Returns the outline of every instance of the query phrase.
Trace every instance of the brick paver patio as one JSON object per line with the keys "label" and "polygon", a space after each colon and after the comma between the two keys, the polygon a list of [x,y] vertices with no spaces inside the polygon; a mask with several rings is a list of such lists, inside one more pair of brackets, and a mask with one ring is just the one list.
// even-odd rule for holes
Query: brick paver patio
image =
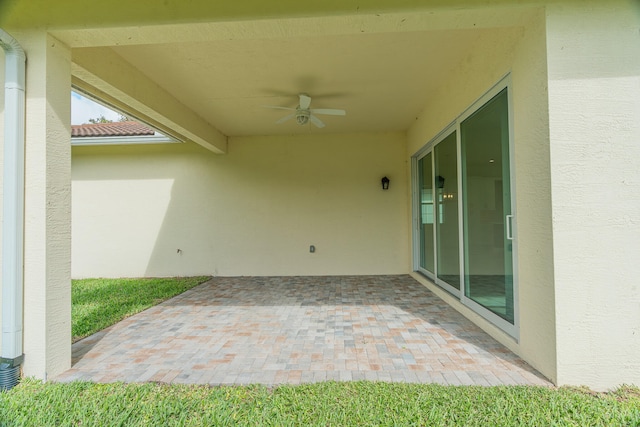
{"label": "brick paver patio", "polygon": [[150,381],[203,384],[293,384],[329,380],[366,380],[485,385],[518,384],[551,385],[540,374],[409,276],[257,277],[215,278],[185,293],[74,344],[72,369],[57,377],[58,382],[76,380],[141,382]]}

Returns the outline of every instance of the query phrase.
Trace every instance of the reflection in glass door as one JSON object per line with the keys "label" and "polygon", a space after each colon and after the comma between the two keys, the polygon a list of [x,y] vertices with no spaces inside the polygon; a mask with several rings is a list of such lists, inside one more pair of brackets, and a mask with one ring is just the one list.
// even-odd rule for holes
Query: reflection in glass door
{"label": "reflection in glass door", "polygon": [[419,266],[423,271],[431,275],[435,275],[434,261],[434,219],[435,215],[433,189],[432,162],[432,156],[430,153],[418,160],[418,167],[419,211],[418,215],[419,219],[419,233],[420,237],[418,250],[420,263]]}
{"label": "reflection in glass door", "polygon": [[438,220],[436,224],[436,240],[437,278],[454,288],[454,292],[459,292],[460,284],[459,239],[458,206],[457,145],[456,132],[453,132],[434,147],[434,161],[435,167],[434,171],[436,196],[437,201],[436,208],[436,216]]}
{"label": "reflection in glass door", "polygon": [[459,296],[461,291],[459,225],[458,166],[457,132],[453,131],[444,136],[423,152],[422,157],[417,158],[417,168],[419,207],[418,217],[419,221],[419,270],[449,291]]}
{"label": "reflection in glass door", "polygon": [[460,124],[461,140],[463,213],[464,217],[463,225],[464,263],[465,268],[464,281],[464,295],[511,324],[514,324],[513,283],[512,224],[510,177],[509,137],[507,91],[504,89]]}

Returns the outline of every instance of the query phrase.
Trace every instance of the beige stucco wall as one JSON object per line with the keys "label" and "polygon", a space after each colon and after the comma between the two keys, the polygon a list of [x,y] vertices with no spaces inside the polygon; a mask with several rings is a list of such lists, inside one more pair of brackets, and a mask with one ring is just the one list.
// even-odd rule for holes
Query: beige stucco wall
{"label": "beige stucco wall", "polygon": [[433,138],[504,76],[510,73],[512,94],[514,144],[513,149],[515,184],[518,288],[517,299],[519,310],[519,341],[512,338],[461,304],[456,299],[416,274],[418,279],[505,345],[520,355],[551,380],[556,381],[554,304],[549,152],[548,123],[546,90],[545,33],[545,21],[543,9],[533,12],[525,28],[498,30],[478,40],[468,57],[441,87],[440,91],[426,99],[427,106],[417,122],[408,132],[408,151],[411,156]]}
{"label": "beige stucco wall", "polygon": [[[204,274],[231,276],[240,275],[289,275],[390,274],[406,273],[410,269],[407,230],[407,161],[404,132],[380,134],[361,134],[231,138],[227,155],[215,155],[193,144],[174,144],[155,146],[77,147],[73,148],[73,235],[72,268],[74,277],[170,276]],[[390,189],[383,192],[379,180],[386,175],[391,179]],[[309,253],[309,245],[315,245],[316,253]]]}
{"label": "beige stucco wall", "polygon": [[70,50],[64,44],[42,32],[24,37],[20,40],[27,52],[29,64],[27,76],[27,113],[25,167],[25,222],[24,313],[24,346],[25,360],[23,371],[25,375],[46,379],[70,368],[71,341],[70,231],[70,201],[71,196],[70,175]]}
{"label": "beige stucco wall", "polygon": [[558,383],[584,383],[603,389],[621,383],[640,383],[640,207],[640,3],[612,0],[587,7],[552,6],[547,12],[548,65],[554,244],[553,248],[556,288]]}
{"label": "beige stucco wall", "polygon": [[[23,375],[45,379],[70,368],[71,339],[70,322],[70,193],[70,52],[69,48],[43,31],[26,31],[12,33],[25,51],[28,59],[26,105],[25,198],[24,249],[24,313],[23,317],[24,343],[23,348],[24,354]],[[4,54],[0,66],[4,69]],[[3,100],[3,89],[0,94]]]}

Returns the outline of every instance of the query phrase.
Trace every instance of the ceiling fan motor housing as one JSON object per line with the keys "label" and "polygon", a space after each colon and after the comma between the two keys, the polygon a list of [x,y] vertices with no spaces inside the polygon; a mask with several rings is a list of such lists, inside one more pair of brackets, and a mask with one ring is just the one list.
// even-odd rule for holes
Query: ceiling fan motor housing
{"label": "ceiling fan motor housing", "polygon": [[304,125],[308,123],[310,115],[310,111],[307,109],[303,109],[298,107],[296,113],[296,122],[300,125]]}
{"label": "ceiling fan motor housing", "polygon": [[295,117],[297,125],[305,125],[310,122],[319,128],[324,128],[325,124],[317,116],[317,114],[324,115],[343,116],[346,114],[345,110],[328,108],[310,109],[311,99],[307,94],[300,93],[299,96],[299,102],[298,106],[294,108],[278,106],[264,106],[268,108],[293,111],[275,122],[278,124],[283,123]]}

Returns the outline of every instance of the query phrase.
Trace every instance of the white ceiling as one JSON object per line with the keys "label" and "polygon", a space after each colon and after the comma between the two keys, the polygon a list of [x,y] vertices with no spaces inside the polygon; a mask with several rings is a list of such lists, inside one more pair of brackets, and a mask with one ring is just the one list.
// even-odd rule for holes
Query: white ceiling
{"label": "white ceiling", "polygon": [[[178,24],[171,26],[112,28],[114,29],[60,31],[54,34],[73,48],[110,49],[185,106],[226,136],[270,135],[283,134],[406,131],[428,103],[430,95],[448,81],[448,75],[472,54],[475,42],[491,32],[506,37],[516,37],[527,14],[527,9],[510,8],[484,11],[452,11],[440,14],[414,13],[344,17],[192,24]],[[293,120],[280,124],[274,123],[288,111],[264,108],[265,105],[296,107],[299,92],[312,96],[312,108],[338,108],[347,110],[346,116],[321,116],[327,127],[319,129],[310,124],[301,126]]]}
{"label": "white ceiling", "polygon": [[[315,132],[396,131],[407,129],[424,107],[430,93],[446,79],[447,74],[465,58],[481,30],[459,30],[455,31],[420,32],[311,37],[299,37],[290,39],[243,40],[114,47],[114,51],[227,136]],[[327,127],[321,130],[310,125],[300,126],[293,120],[278,125],[274,124],[287,111],[268,109],[263,105],[295,107],[301,92],[312,96],[312,108],[339,108],[348,111],[345,117],[321,116]]]}

